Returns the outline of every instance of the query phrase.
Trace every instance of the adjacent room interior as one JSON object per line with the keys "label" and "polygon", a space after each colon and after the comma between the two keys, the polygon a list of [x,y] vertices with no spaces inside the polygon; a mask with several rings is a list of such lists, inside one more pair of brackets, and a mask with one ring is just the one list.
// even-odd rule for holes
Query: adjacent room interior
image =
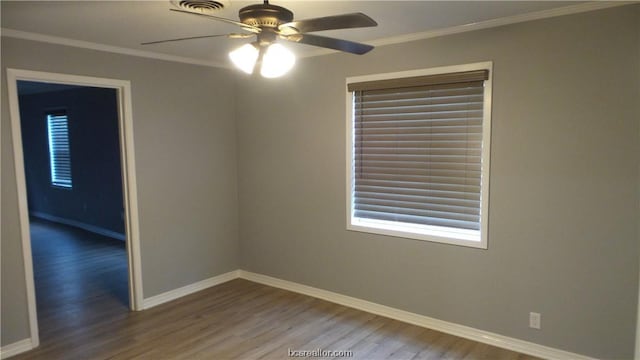
{"label": "adjacent room interior", "polygon": [[116,89],[84,87],[52,83],[18,81],[18,89],[32,255],[39,333],[43,339],[53,337],[58,333],[66,333],[84,324],[90,324],[101,318],[128,312],[129,303],[126,247],[118,123],[118,107]]}
{"label": "adjacent room interior", "polygon": [[[1,357],[20,359],[67,358],[282,358],[319,355],[325,358],[386,358],[639,359],[638,322],[640,239],[640,4],[633,2],[542,2],[302,1],[221,1],[83,2],[1,1],[1,138]],[[56,264],[79,264],[64,279],[52,276]],[[81,307],[69,307],[69,293],[85,297]],[[85,191],[98,199],[70,198]],[[89,93],[105,101],[87,100]],[[66,252],[66,246],[87,252]]]}

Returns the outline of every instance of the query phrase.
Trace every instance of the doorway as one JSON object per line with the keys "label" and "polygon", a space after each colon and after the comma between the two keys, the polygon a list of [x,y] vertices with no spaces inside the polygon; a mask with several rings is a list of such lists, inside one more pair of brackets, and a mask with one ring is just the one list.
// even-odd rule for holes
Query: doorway
{"label": "doorway", "polygon": [[[9,69],[7,73],[20,217],[20,223],[25,271],[32,347],[37,347],[39,343],[38,319],[34,275],[40,278],[54,270],[56,248],[75,248],[75,255],[56,262],[80,267],[63,269],[68,276],[81,275],[75,280],[86,281],[105,281],[97,287],[106,290],[90,294],[89,287],[80,284],[74,287],[69,284],[68,293],[77,297],[102,295],[132,310],[142,310],[142,290],[133,140],[131,116],[130,85],[128,81]],[[91,121],[90,107],[81,99],[88,94],[99,95],[93,101],[95,105],[101,101],[111,102],[111,119],[116,122],[101,128],[90,130],[79,125]],[[109,251],[101,268],[86,267],[90,262],[77,258],[85,258],[93,251]],[[76,171],[78,165],[91,166],[102,161],[110,168],[111,175],[107,175],[105,169]],[[33,259],[43,255],[48,262],[34,274]],[[36,94],[43,89],[59,94],[56,101],[43,101],[47,97]],[[115,153],[91,159],[102,147],[110,147]],[[110,133],[112,137],[103,136],[100,141],[91,138],[91,131]],[[23,101],[32,101],[28,108],[20,109],[21,90]],[[23,121],[35,116],[42,119],[30,122],[27,127]],[[57,285],[48,283],[42,289],[64,285],[64,280]],[[108,282],[119,277],[125,281],[115,284]],[[82,273],[94,275],[82,278]],[[99,204],[94,201],[103,196]],[[69,101],[57,101],[67,97]],[[41,106],[33,107],[39,101]]]}

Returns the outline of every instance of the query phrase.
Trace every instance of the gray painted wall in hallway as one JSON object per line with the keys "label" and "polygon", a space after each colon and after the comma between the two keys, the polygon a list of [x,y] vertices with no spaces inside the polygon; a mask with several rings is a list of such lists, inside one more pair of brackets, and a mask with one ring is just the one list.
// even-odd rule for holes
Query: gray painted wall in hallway
{"label": "gray painted wall in hallway", "polygon": [[2,164],[2,345],[12,344],[29,336],[18,214],[16,188],[6,82],[6,68],[14,68],[130,80],[132,89],[134,132],[137,172],[144,295],[148,297],[181,287],[238,268],[238,229],[234,78],[228,70],[181,64],[7,38],[2,38]]}
{"label": "gray painted wall in hallway", "polygon": [[[638,283],[638,164],[640,160],[639,58],[640,6],[634,5],[377,48],[364,58],[340,54],[300,60],[289,77],[276,81],[241,81],[237,103],[239,176],[241,264],[244,269],[329,290],[448,321],[591,356],[607,358],[629,358],[633,356]],[[492,156],[488,251],[345,231],[345,77],[467,63],[494,60]],[[528,312],[542,312],[542,330],[528,329]],[[269,106],[268,112],[256,105],[256,99]]]}

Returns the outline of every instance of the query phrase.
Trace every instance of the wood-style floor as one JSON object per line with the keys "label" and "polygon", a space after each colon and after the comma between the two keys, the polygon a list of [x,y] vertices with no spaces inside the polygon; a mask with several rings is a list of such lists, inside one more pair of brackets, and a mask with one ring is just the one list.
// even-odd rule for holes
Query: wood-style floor
{"label": "wood-style floor", "polygon": [[[242,280],[234,280],[141,312],[129,312],[126,303],[126,258],[123,268],[110,258],[123,257],[124,248],[113,240],[90,241],[76,235],[79,230],[62,227],[64,233],[74,235],[68,237],[68,244],[49,242],[45,248],[34,247],[34,261],[36,276],[41,343],[39,348],[15,357],[17,359],[286,359],[290,350],[315,350],[352,351],[352,359],[535,359],[528,356],[400,322],[310,297]],[[38,230],[55,227],[49,224],[37,224],[32,230],[35,243]],[[74,250],[75,254],[63,254],[65,249]],[[106,253],[104,261],[97,252]]]}
{"label": "wood-style floor", "polygon": [[59,334],[100,321],[116,313],[128,314],[128,268],[125,242],[89,232],[73,227],[31,218],[30,224],[37,308],[40,338],[45,345]]}

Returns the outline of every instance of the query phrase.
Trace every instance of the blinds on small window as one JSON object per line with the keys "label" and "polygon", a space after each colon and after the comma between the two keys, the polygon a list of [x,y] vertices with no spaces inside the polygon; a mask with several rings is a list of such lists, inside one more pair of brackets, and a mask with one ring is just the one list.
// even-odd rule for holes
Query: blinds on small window
{"label": "blinds on small window", "polygon": [[481,163],[483,126],[484,82],[488,77],[488,72],[483,70],[470,72],[349,84],[348,89],[354,92],[354,143],[353,156],[354,178],[352,193],[354,217],[360,218],[473,230],[480,230]]}
{"label": "blinds on small window", "polygon": [[71,165],[68,130],[68,122],[66,113],[61,112],[47,114],[47,121],[49,146],[51,181],[52,185],[68,188],[72,188]]}

